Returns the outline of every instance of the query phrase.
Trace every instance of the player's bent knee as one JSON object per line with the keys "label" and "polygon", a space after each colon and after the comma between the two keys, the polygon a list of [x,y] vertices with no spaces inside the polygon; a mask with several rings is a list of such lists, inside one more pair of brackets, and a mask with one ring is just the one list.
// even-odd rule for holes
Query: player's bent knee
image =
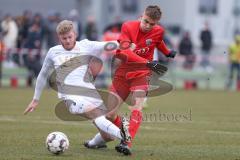
{"label": "player's bent knee", "polygon": [[100,130],[100,133],[105,142],[108,142],[116,140],[114,139],[116,138],[108,134],[103,131]]}
{"label": "player's bent knee", "polygon": [[109,135],[105,134],[104,137],[102,134],[102,137],[106,143],[107,142],[114,141],[115,139],[115,138]]}

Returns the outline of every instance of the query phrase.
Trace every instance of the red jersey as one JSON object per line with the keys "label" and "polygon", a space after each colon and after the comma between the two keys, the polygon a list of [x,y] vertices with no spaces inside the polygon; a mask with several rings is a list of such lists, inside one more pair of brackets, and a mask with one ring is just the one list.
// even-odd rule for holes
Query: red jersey
{"label": "red jersey", "polygon": [[[123,24],[121,30],[121,34],[118,40],[121,44],[121,41],[130,41],[130,42],[135,44],[137,46],[136,47],[133,52],[137,55],[150,61],[152,61],[155,47],[159,49],[161,51],[163,50],[160,45],[161,45],[163,38],[164,32],[164,28],[158,25],[154,26],[151,31],[145,33],[140,30],[140,21],[129,21],[124,23]],[[139,69],[140,65],[135,63],[135,64],[128,62],[124,63],[122,63],[116,71],[115,75],[121,76],[126,75],[127,77],[125,78],[130,79],[142,76],[146,76],[146,75],[150,74],[150,70],[144,65],[142,65]],[[165,50],[162,52],[166,55],[169,54],[170,50]],[[130,50],[127,51],[130,52]]]}

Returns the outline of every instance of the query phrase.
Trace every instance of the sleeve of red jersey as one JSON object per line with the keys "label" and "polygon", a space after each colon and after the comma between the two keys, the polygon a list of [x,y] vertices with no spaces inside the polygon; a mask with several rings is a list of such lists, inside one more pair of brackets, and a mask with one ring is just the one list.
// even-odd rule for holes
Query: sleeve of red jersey
{"label": "sleeve of red jersey", "polygon": [[128,30],[127,24],[125,23],[123,23],[121,29],[121,33],[118,39],[118,41],[119,43],[123,41],[130,42],[131,42],[131,40]]}
{"label": "sleeve of red jersey", "polygon": [[168,55],[170,54],[170,49],[168,49],[168,48],[163,40],[164,34],[164,29],[162,29],[160,34],[159,43],[157,45],[157,49],[163,53],[163,54],[167,56]]}
{"label": "sleeve of red jersey", "polygon": [[[120,47],[121,48],[116,51],[116,57],[128,62],[134,62],[147,63],[149,61],[146,59],[141,57],[136,54],[131,50],[130,49],[131,41],[132,43],[131,38],[129,33],[129,29],[127,23],[125,23],[122,25],[121,32],[120,36],[118,40],[118,41],[120,45]],[[129,47],[126,47],[125,44],[129,44]],[[121,46],[121,45],[123,45],[125,46]],[[130,42],[128,43],[125,42]]]}
{"label": "sleeve of red jersey", "polygon": [[120,49],[116,51],[116,57],[124,61],[125,62],[132,62],[143,63],[147,63],[148,61],[148,60],[139,56],[133,52],[129,49],[121,50]]}

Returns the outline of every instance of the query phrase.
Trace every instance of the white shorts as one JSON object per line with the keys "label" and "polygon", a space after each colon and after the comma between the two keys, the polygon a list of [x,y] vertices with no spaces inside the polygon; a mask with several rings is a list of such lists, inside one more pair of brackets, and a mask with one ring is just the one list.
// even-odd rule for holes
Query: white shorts
{"label": "white shorts", "polygon": [[69,96],[64,100],[68,101],[72,101],[73,102],[68,105],[69,112],[73,114],[80,114],[88,112],[92,110],[101,106],[103,106],[103,101],[100,99],[90,97],[78,96]]}

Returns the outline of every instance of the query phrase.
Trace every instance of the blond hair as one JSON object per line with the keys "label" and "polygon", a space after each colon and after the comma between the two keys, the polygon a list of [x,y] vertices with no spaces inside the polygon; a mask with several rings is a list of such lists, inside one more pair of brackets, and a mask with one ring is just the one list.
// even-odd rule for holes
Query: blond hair
{"label": "blond hair", "polygon": [[69,20],[64,20],[62,21],[58,24],[58,25],[56,29],[57,34],[60,35],[65,34],[71,31],[71,30],[75,31],[74,28],[73,22]]}
{"label": "blond hair", "polygon": [[149,16],[151,19],[156,20],[160,20],[160,19],[162,15],[162,13],[160,7],[156,5],[149,5],[148,7],[147,5],[147,9],[146,7],[144,14],[145,12],[145,15]]}

